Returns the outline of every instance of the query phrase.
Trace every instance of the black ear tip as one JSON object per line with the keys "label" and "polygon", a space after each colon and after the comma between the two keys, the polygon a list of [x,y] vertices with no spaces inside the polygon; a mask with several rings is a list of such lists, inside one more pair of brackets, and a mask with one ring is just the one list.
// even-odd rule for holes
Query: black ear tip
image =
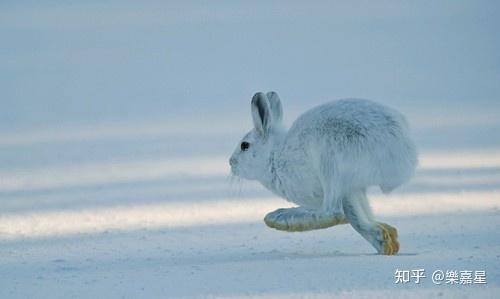
{"label": "black ear tip", "polygon": [[263,100],[267,97],[266,96],[263,92],[257,92],[257,94],[256,92],[252,98],[252,103],[256,103],[261,100]]}

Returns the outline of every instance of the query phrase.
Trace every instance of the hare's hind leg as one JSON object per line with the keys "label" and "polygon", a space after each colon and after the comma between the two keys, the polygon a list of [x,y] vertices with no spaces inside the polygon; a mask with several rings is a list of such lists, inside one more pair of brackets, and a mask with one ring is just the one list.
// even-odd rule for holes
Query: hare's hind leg
{"label": "hare's hind leg", "polygon": [[269,227],[279,230],[292,232],[297,231],[306,231],[327,228],[335,225],[347,223],[346,218],[340,218],[324,213],[320,210],[311,209],[300,207],[294,208],[282,208],[269,213],[265,216],[264,221]]}
{"label": "hare's hind leg", "polygon": [[356,231],[357,231],[369,242],[374,246],[378,253],[386,255],[395,255],[399,250],[399,243],[397,239],[397,230],[393,227],[387,224],[374,221],[364,190],[360,190],[352,193],[348,196],[344,197],[343,202],[343,206],[346,217]]}

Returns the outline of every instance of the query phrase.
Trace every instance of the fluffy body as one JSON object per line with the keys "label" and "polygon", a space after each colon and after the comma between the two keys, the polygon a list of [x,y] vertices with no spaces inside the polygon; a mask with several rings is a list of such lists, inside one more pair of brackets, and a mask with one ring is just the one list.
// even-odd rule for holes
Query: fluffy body
{"label": "fluffy body", "polygon": [[[247,179],[256,179],[274,193],[300,206],[293,209],[280,209],[269,214],[265,218],[266,224],[279,230],[298,231],[323,228],[348,222],[381,253],[393,252],[395,247],[399,248],[397,241],[397,234],[394,228],[374,221],[366,196],[366,188],[374,185],[379,186],[383,192],[387,193],[410,179],[417,165],[417,154],[414,144],[409,136],[408,124],[403,115],[392,109],[368,100],[350,99],[331,102],[314,108],[301,115],[287,131],[283,126],[281,103],[276,93],[272,92],[266,94],[258,93],[252,99],[252,112],[255,128],[246,135],[242,141],[250,145],[248,149],[237,148],[230,160],[233,173]],[[394,247],[387,251],[387,246]]]}
{"label": "fluffy body", "polygon": [[290,201],[304,207],[321,208],[327,212],[342,213],[342,207],[339,206],[341,197],[373,185],[378,185],[386,194],[409,179],[413,173],[417,162],[415,147],[408,137],[406,121],[402,115],[393,110],[378,104],[365,100],[351,99],[353,100],[341,100],[321,105],[306,112],[295,121],[281,143],[276,145],[270,164],[270,169],[274,169],[274,176],[271,181],[267,180],[261,182],[271,190]]}

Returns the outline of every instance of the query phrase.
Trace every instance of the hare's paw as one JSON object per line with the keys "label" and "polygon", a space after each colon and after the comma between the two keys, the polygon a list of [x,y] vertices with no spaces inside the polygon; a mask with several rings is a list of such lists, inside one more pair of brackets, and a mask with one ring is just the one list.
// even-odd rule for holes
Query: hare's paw
{"label": "hare's paw", "polygon": [[264,219],[264,222],[270,227],[279,230],[294,232],[295,231],[303,231],[319,229],[330,227],[339,224],[347,223],[346,219],[325,214],[318,210],[307,209],[299,207],[297,208],[285,208],[279,209],[267,214]]}
{"label": "hare's paw", "polygon": [[384,223],[378,223],[377,225],[380,230],[381,238],[380,243],[380,247],[378,250],[380,254],[389,255],[394,255],[398,253],[400,247],[399,243],[397,239],[398,236],[396,228]]}

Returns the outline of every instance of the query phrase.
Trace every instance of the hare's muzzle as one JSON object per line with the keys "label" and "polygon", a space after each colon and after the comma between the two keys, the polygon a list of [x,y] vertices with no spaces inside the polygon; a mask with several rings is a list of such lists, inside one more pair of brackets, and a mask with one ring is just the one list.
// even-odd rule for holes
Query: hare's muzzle
{"label": "hare's muzzle", "polygon": [[230,166],[234,167],[237,163],[237,160],[233,157],[232,156],[229,160],[229,162]]}

